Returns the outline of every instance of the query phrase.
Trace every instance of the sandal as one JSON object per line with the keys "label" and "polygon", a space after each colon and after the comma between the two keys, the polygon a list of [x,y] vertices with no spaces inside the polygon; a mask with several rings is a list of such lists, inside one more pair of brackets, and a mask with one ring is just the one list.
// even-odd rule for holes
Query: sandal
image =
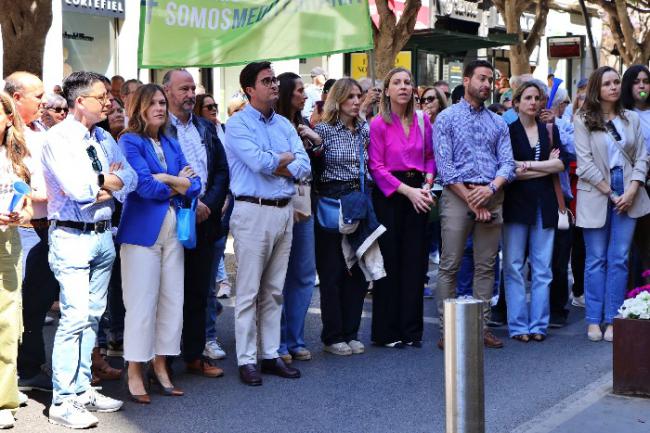
{"label": "sandal", "polygon": [[531,335],[532,339],[533,340],[537,342],[541,342],[545,340],[546,338],[547,337],[543,334],[536,333]]}
{"label": "sandal", "polygon": [[520,334],[522,335],[517,335],[510,337],[513,339],[521,342],[526,343],[530,341],[530,338],[528,334]]}

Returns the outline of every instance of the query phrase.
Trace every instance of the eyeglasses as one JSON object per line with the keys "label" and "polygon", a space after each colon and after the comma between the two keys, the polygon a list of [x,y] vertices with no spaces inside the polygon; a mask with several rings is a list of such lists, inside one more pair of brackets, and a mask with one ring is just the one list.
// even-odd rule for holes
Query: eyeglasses
{"label": "eyeglasses", "polygon": [[279,80],[276,78],[278,77],[266,77],[260,80],[261,84],[265,86],[266,87],[270,87],[273,85],[279,85]]}
{"label": "eyeglasses", "polygon": [[53,111],[58,114],[62,112],[64,113],[68,113],[68,111],[69,111],[67,107],[47,107],[46,109],[49,111]]}
{"label": "eyeglasses", "polygon": [[437,98],[434,96],[428,96],[430,97],[422,98],[421,97],[420,102],[424,104],[428,104],[434,102]]}
{"label": "eyeglasses", "polygon": [[208,104],[203,106],[203,108],[206,108],[211,111],[217,111],[218,109],[218,104],[214,103],[212,104]]}
{"label": "eyeglasses", "polygon": [[85,149],[92,162],[92,166],[94,171],[100,174],[102,170],[102,166],[101,162],[98,158],[96,148],[92,145],[91,145]]}
{"label": "eyeglasses", "polygon": [[103,105],[104,105],[109,101],[109,97],[108,93],[104,93],[102,96],[92,95],[80,95],[83,97],[88,97],[96,99],[97,101]]}

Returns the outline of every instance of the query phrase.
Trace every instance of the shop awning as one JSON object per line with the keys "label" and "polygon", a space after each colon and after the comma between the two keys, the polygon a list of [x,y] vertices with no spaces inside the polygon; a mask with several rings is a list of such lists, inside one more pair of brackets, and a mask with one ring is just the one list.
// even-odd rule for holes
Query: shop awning
{"label": "shop awning", "polygon": [[476,35],[439,29],[432,29],[415,32],[411,37],[405,48],[415,48],[441,54],[460,54],[472,50],[482,48],[490,48],[514,44],[517,40],[517,36],[513,34],[492,34],[487,37],[483,37]]}

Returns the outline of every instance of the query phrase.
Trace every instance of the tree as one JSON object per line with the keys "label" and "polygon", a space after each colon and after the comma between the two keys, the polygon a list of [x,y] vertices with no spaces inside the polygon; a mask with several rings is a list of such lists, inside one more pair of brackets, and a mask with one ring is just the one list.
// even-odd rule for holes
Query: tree
{"label": "tree", "polygon": [[[493,0],[494,5],[502,16],[506,25],[506,33],[517,35],[518,40],[517,44],[510,46],[509,57],[512,75],[518,75],[530,73],[530,56],[534,49],[539,45],[541,36],[546,26],[546,21],[549,8],[549,0]],[[535,5],[535,21],[526,39],[520,23],[520,18],[525,11],[528,10]]]}
{"label": "tree", "polygon": [[375,1],[379,18],[378,24],[373,21],[374,51],[375,52],[374,61],[376,76],[382,78],[393,68],[397,55],[409,40],[414,31],[418,13],[421,6],[421,0],[405,0],[403,10],[399,19],[395,10],[388,7],[389,0],[377,0]]}
{"label": "tree", "polygon": [[623,64],[627,65],[638,64],[647,64],[650,60],[650,0],[588,0],[601,7],[606,13],[606,22]]}
{"label": "tree", "polygon": [[46,35],[52,23],[52,0],[0,0],[0,21],[3,43],[3,72],[5,76],[19,70],[27,71],[42,77],[43,63],[43,57]]}

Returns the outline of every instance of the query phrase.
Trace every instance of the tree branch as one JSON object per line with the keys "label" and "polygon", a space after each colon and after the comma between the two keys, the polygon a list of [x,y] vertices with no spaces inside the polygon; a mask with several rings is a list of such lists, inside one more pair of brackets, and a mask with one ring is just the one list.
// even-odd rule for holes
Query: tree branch
{"label": "tree branch", "polygon": [[545,28],[549,9],[549,0],[538,0],[535,15],[536,15],[534,24],[525,43],[526,49],[530,54],[536,46],[539,45],[540,39]]}
{"label": "tree branch", "polygon": [[398,44],[402,46],[407,42],[415,27],[419,10],[421,6],[421,0],[406,0],[404,10],[396,27],[396,35],[399,40]]}

